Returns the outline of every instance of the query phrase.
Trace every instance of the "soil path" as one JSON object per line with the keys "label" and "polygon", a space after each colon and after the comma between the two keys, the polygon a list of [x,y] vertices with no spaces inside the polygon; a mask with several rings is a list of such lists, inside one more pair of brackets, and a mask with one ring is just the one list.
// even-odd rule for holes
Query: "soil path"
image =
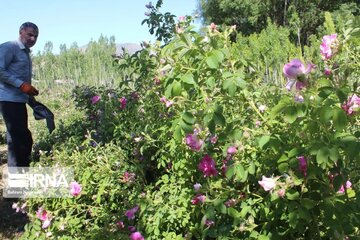
{"label": "soil path", "polygon": [[12,210],[12,206],[14,199],[7,198],[3,198],[3,191],[4,185],[2,175],[3,175],[3,171],[7,168],[6,157],[7,156],[6,145],[0,144],[0,240],[4,240],[19,239],[23,231],[24,226],[28,221],[26,214],[18,213],[13,209]]}

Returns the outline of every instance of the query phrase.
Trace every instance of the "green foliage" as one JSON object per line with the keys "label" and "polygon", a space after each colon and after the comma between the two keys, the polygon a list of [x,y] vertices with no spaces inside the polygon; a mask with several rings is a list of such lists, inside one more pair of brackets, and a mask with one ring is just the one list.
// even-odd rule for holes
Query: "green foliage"
{"label": "green foliage", "polygon": [[155,36],[158,41],[163,41],[167,43],[171,40],[174,34],[175,30],[175,15],[171,14],[172,13],[167,12],[163,14],[160,11],[161,5],[162,7],[163,2],[162,0],[158,0],[155,7],[151,3],[151,2],[147,5],[146,5],[149,11],[149,12],[145,14],[149,17],[147,19],[142,20],[142,25],[146,23],[148,25],[150,34]]}

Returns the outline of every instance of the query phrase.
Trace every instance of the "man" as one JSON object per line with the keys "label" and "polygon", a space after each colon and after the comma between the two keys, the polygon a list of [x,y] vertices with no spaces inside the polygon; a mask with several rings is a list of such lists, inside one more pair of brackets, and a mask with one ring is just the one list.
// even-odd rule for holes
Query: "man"
{"label": "man", "polygon": [[34,23],[26,22],[21,25],[19,31],[19,39],[16,41],[11,41],[0,44],[0,111],[3,117],[6,127],[7,133],[8,159],[8,167],[29,167],[33,141],[31,133],[28,127],[28,117],[26,104],[31,97],[38,95],[38,90],[31,85],[32,69],[32,65],[30,55],[30,48],[35,45],[39,32],[38,28]]}

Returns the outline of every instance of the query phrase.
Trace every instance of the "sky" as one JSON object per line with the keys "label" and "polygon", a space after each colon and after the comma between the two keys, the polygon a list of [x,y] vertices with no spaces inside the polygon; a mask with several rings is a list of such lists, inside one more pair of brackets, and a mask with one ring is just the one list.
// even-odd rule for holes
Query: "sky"
{"label": "sky", "polygon": [[[65,44],[69,48],[75,41],[79,47],[86,45],[92,40],[97,41],[101,35],[109,38],[114,36],[116,43],[139,43],[145,41],[155,42],[155,37],[149,33],[149,29],[146,23],[141,26],[141,22],[146,18],[145,13],[149,10],[144,6],[149,3],[149,0],[132,0],[128,1],[122,0],[34,0],[30,1],[20,0],[1,0],[7,2],[1,4],[0,19],[0,43],[18,39],[19,33],[18,31],[21,24],[28,21],[35,23],[39,28],[39,36],[36,45],[32,48],[32,52],[36,53],[43,50],[46,42],[51,41],[53,44],[53,52],[58,54],[60,44]],[[161,13],[169,12],[177,16],[192,15],[197,8],[198,0],[163,0],[163,4],[160,10]],[[155,5],[158,0],[153,0],[151,4]]]}

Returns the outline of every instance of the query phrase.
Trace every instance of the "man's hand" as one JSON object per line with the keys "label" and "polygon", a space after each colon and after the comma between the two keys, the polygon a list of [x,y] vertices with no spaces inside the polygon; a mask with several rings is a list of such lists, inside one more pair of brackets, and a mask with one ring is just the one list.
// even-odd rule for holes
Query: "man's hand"
{"label": "man's hand", "polygon": [[31,96],[35,96],[39,94],[38,90],[31,85],[30,83],[25,82],[20,86],[20,90],[25,93]]}

